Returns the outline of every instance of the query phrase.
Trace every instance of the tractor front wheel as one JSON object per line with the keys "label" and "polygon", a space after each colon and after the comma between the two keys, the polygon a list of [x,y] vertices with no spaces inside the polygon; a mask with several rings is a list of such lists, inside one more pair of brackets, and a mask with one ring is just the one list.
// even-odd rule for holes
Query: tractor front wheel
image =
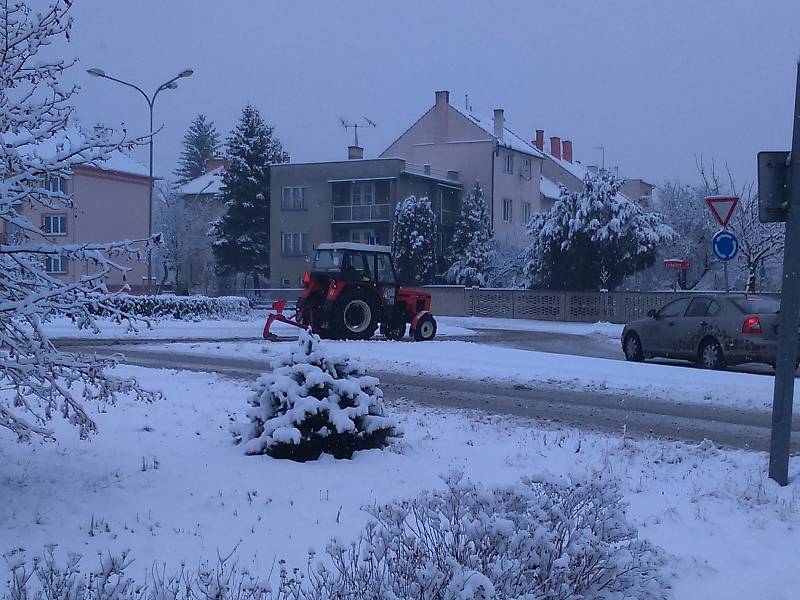
{"label": "tractor front wheel", "polygon": [[413,331],[413,336],[416,341],[428,341],[434,339],[437,329],[437,325],[434,317],[430,314],[423,314],[417,321]]}
{"label": "tractor front wheel", "polygon": [[335,304],[332,311],[331,322],[333,330],[342,337],[348,339],[368,339],[372,337],[377,329],[378,313],[371,298],[366,294],[360,291],[345,292]]}

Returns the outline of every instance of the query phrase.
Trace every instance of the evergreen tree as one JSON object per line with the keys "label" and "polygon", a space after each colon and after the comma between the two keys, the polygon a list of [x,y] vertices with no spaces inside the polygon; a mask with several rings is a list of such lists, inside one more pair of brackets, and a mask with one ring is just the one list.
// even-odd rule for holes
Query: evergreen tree
{"label": "evergreen tree", "polygon": [[663,216],[659,213],[643,211],[641,207],[618,193],[623,181],[606,171],[595,174],[587,174],[582,192],[572,193],[562,186],[560,199],[556,201],[549,212],[534,215],[529,226],[529,234],[534,238],[525,252],[524,276],[529,287],[565,290],[596,290],[602,287],[612,289],[620,284],[624,278],[653,264],[657,246],[674,238],[675,232],[665,224]]}
{"label": "evergreen tree", "polygon": [[182,151],[178,167],[175,171],[178,184],[183,184],[200,176],[206,172],[206,161],[218,155],[220,148],[219,136],[212,121],[208,120],[204,114],[198,114],[192,122],[184,137]]}
{"label": "evergreen tree", "polygon": [[487,273],[493,257],[493,250],[491,244],[491,223],[489,211],[479,183],[477,180],[475,186],[463,200],[460,213],[453,236],[449,254],[451,265],[446,274],[447,280],[452,283],[467,286],[484,286],[487,282]]}
{"label": "evergreen tree", "polygon": [[414,196],[410,196],[396,205],[392,242],[392,250],[398,281],[402,285],[420,285],[431,283],[435,273],[437,228],[435,216],[428,198],[422,197],[418,199]]}
{"label": "evergreen tree", "polygon": [[283,149],[281,143],[274,135],[274,128],[264,122],[258,110],[250,104],[244,108],[239,122],[227,141],[226,150],[230,164],[223,177],[222,199],[227,207],[226,213],[212,225],[212,235],[216,237],[213,246],[218,272],[222,274],[243,273],[252,275],[254,288],[259,288],[259,275],[269,276],[270,210],[270,164],[289,162],[289,156]]}

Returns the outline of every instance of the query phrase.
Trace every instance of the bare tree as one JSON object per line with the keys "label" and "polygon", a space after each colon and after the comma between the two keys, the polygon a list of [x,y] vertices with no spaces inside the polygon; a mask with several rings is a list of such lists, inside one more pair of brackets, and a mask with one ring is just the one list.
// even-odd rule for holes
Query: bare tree
{"label": "bare tree", "polygon": [[[72,205],[71,197],[59,191],[52,191],[43,184],[49,177],[69,177],[73,166],[84,164],[100,165],[110,154],[129,144],[123,132],[116,141],[103,133],[80,134],[67,127],[73,112],[72,98],[77,88],[61,85],[60,76],[73,63],[52,57],[50,46],[70,37],[72,0],[53,0],[49,5],[33,9],[21,0],[0,0],[0,82],[0,221],[9,235],[0,244],[0,424],[24,440],[33,434],[52,436],[45,424],[58,412],[78,428],[83,437],[96,427],[80,400],[113,402],[118,393],[134,392],[141,400],[153,397],[139,388],[135,380],[107,375],[105,370],[116,365],[117,360],[58,351],[42,326],[51,316],[65,316],[82,328],[97,329],[94,318],[98,314],[107,314],[131,324],[130,318],[117,310],[104,282],[110,272],[128,270],[114,260],[140,255],[148,243],[56,245],[47,242],[39,228],[24,216],[26,207],[37,206],[62,209]],[[90,268],[78,282],[64,282],[47,274],[43,263],[57,259],[84,263]]]}
{"label": "bare tree", "polygon": [[754,190],[753,183],[748,183],[738,193],[731,177],[731,189],[733,194],[740,197],[740,202],[730,222],[730,228],[739,239],[739,264],[746,281],[745,288],[748,293],[756,292],[757,271],[761,267],[782,257],[784,248],[784,225],[780,223],[761,223],[759,218],[758,197]]}

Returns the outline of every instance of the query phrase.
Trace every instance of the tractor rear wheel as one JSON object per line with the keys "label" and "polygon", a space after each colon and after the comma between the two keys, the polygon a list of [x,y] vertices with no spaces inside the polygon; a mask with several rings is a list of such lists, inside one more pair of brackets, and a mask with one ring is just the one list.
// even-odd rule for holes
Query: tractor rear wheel
{"label": "tractor rear wheel", "polygon": [[430,314],[424,314],[417,322],[413,330],[413,336],[416,341],[428,341],[434,339],[437,329],[437,325],[434,317]]}
{"label": "tractor rear wheel", "polygon": [[368,339],[372,337],[377,329],[378,319],[378,311],[373,299],[363,291],[355,290],[351,292],[345,291],[332,307],[331,321],[332,329],[341,337],[347,339]]}

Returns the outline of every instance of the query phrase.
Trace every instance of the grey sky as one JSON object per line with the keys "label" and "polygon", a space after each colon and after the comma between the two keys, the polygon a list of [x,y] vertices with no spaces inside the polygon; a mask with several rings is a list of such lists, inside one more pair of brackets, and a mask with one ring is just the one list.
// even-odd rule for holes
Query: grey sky
{"label": "grey sky", "polygon": [[536,128],[574,140],[576,159],[598,164],[601,154],[592,147],[605,145],[607,165],[619,165],[623,174],[654,180],[695,177],[695,154],[728,162],[739,179],[753,177],[756,151],[789,148],[796,59],[800,50],[800,1],[682,0],[655,2],[642,0],[493,2],[472,0],[337,1],[187,0],[76,0],[74,37],[67,52],[81,60],[71,76],[83,86],[78,103],[83,120],[113,125],[125,121],[133,133],[147,132],[146,104],[133,90],[83,75],[85,68],[95,66],[151,89],[189,65],[196,75],[158,97],[156,123],[165,125],[156,142],[157,171],[171,174],[180,151],[180,141],[192,116],[204,111],[226,135],[246,101],[254,103],[275,129],[294,161],[344,159],[350,138],[337,119],[370,116],[379,126],[361,136],[368,157],[376,155],[433,104],[435,89],[450,89],[452,102],[463,104],[466,93],[476,111],[488,113],[495,107],[505,108],[508,126],[529,139]]}

